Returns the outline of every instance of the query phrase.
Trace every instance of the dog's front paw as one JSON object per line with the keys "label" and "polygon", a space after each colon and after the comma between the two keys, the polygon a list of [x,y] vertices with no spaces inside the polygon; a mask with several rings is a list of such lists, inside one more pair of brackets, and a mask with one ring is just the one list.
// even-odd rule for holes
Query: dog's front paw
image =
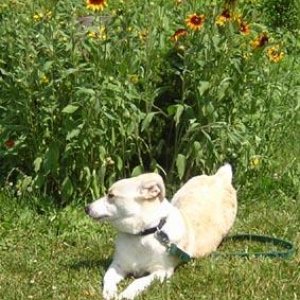
{"label": "dog's front paw", "polygon": [[117,290],[115,289],[104,289],[102,293],[103,299],[105,300],[109,300],[118,299],[117,294]]}
{"label": "dog's front paw", "polygon": [[125,293],[122,293],[115,299],[120,300],[133,300],[134,298],[134,296],[133,295],[129,295]]}
{"label": "dog's front paw", "polygon": [[117,300],[133,300],[137,295],[137,293],[135,291],[131,290],[126,290],[122,292],[122,294],[121,292],[117,298]]}

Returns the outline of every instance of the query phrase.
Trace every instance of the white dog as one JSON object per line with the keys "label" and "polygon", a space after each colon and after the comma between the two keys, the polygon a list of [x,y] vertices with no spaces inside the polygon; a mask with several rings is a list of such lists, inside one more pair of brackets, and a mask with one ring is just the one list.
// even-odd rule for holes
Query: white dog
{"label": "white dog", "polygon": [[[172,275],[176,266],[190,257],[201,257],[209,254],[215,250],[233,225],[237,210],[236,192],[231,183],[232,179],[231,165],[227,164],[218,170],[216,174],[212,176],[203,175],[192,178],[174,195],[171,203],[165,199],[165,189],[163,181],[159,175],[154,173],[144,174],[139,176],[118,181],[111,186],[107,195],[92,203],[86,207],[87,214],[94,219],[103,221],[107,219],[118,231],[118,237],[116,241],[113,260],[104,277],[103,294],[104,299],[133,299],[156,279],[162,281]],[[138,277],[123,291],[118,295],[117,284],[129,274]]]}

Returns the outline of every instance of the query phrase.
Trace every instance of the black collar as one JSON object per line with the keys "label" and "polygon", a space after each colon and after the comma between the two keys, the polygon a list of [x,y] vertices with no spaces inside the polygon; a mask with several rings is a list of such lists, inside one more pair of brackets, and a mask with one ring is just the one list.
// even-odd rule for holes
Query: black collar
{"label": "black collar", "polygon": [[150,228],[144,230],[138,233],[139,236],[144,236],[155,233],[160,230],[161,230],[161,228],[165,225],[166,221],[166,217],[164,218],[162,218],[157,226]]}

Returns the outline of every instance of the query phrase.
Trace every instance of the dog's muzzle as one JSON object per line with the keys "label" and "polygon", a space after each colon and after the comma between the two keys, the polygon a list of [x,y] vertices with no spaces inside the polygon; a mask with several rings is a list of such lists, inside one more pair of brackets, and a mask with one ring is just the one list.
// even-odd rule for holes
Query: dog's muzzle
{"label": "dog's muzzle", "polygon": [[95,220],[101,221],[103,220],[107,220],[109,217],[110,216],[106,214],[100,215],[96,213],[95,212],[92,208],[91,205],[87,205],[84,209],[86,214],[90,217]]}

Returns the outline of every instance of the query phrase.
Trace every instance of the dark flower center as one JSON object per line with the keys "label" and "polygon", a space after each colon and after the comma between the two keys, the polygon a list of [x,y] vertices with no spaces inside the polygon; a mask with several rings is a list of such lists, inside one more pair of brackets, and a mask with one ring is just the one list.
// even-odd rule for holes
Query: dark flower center
{"label": "dark flower center", "polygon": [[193,16],[191,19],[191,23],[195,25],[201,25],[202,23],[202,19],[198,16]]}
{"label": "dark flower center", "polygon": [[100,5],[104,3],[104,0],[90,0],[90,4],[95,5]]}

